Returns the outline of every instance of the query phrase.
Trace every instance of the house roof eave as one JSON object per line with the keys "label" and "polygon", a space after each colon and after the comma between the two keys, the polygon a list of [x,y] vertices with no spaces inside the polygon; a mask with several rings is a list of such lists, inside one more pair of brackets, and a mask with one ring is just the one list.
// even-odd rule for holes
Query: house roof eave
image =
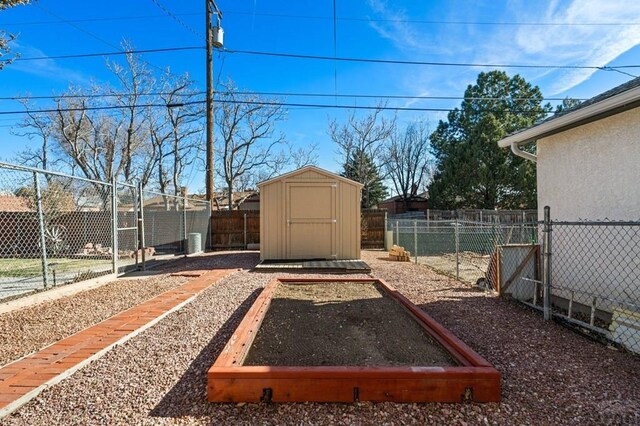
{"label": "house roof eave", "polygon": [[[579,106],[565,114],[550,117],[550,118],[532,126],[512,134],[498,141],[498,146],[505,148],[509,147],[514,144],[520,145],[528,143],[577,127],[599,120],[603,118],[636,108],[640,106],[640,86],[635,86],[630,89],[602,99],[582,107]],[[592,99],[596,100],[600,95]]]}

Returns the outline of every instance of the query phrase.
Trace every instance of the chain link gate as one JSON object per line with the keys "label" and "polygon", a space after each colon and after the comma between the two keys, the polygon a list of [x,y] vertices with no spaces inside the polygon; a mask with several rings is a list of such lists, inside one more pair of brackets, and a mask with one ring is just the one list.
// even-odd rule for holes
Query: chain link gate
{"label": "chain link gate", "polygon": [[156,245],[160,254],[177,255],[186,253],[188,235],[200,236],[202,250],[209,241],[210,205],[208,201],[147,191],[140,186],[126,183],[104,182],[12,164],[0,162],[0,300],[7,300],[61,285],[78,282],[108,274],[118,274],[135,269],[143,269],[146,261],[155,258]]}

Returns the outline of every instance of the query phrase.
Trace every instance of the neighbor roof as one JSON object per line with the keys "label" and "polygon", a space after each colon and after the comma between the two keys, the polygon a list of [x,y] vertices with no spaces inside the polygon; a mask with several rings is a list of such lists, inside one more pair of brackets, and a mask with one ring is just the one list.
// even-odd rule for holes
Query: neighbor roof
{"label": "neighbor roof", "polygon": [[[419,201],[428,201],[428,192],[424,192],[419,194],[413,195],[409,197],[410,200]],[[398,195],[391,197],[381,201],[378,204],[393,202],[402,200],[402,196],[401,195]]]}
{"label": "neighbor roof", "polygon": [[616,114],[635,108],[640,106],[640,78],[636,78],[594,97],[574,107],[556,114],[540,122],[512,134],[498,141],[499,147],[508,147],[514,143],[519,144],[530,142],[546,137]]}

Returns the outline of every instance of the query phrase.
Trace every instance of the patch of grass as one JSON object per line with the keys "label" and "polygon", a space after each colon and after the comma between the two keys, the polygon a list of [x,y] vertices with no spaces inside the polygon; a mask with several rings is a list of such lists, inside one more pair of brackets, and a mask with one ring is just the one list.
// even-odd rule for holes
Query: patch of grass
{"label": "patch of grass", "polygon": [[[38,276],[42,274],[42,264],[40,258],[30,259],[13,258],[7,259],[0,259],[0,277]],[[55,269],[57,274],[61,274],[76,271],[88,271],[96,269],[104,269],[112,264],[110,259],[81,259],[59,258],[50,258],[48,261],[50,272],[52,269],[52,264],[55,264]]]}

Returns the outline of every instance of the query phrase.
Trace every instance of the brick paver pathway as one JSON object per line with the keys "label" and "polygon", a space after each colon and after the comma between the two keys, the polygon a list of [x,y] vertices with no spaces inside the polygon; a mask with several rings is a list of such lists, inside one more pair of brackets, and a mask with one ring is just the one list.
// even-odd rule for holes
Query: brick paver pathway
{"label": "brick paver pathway", "polygon": [[136,334],[151,326],[173,310],[178,309],[199,293],[235,270],[189,271],[173,275],[195,276],[197,277],[176,288],[168,291],[53,344],[36,353],[6,365],[0,369],[0,419],[36,396],[48,386],[57,383],[93,360],[99,358],[116,344],[121,343]]}

